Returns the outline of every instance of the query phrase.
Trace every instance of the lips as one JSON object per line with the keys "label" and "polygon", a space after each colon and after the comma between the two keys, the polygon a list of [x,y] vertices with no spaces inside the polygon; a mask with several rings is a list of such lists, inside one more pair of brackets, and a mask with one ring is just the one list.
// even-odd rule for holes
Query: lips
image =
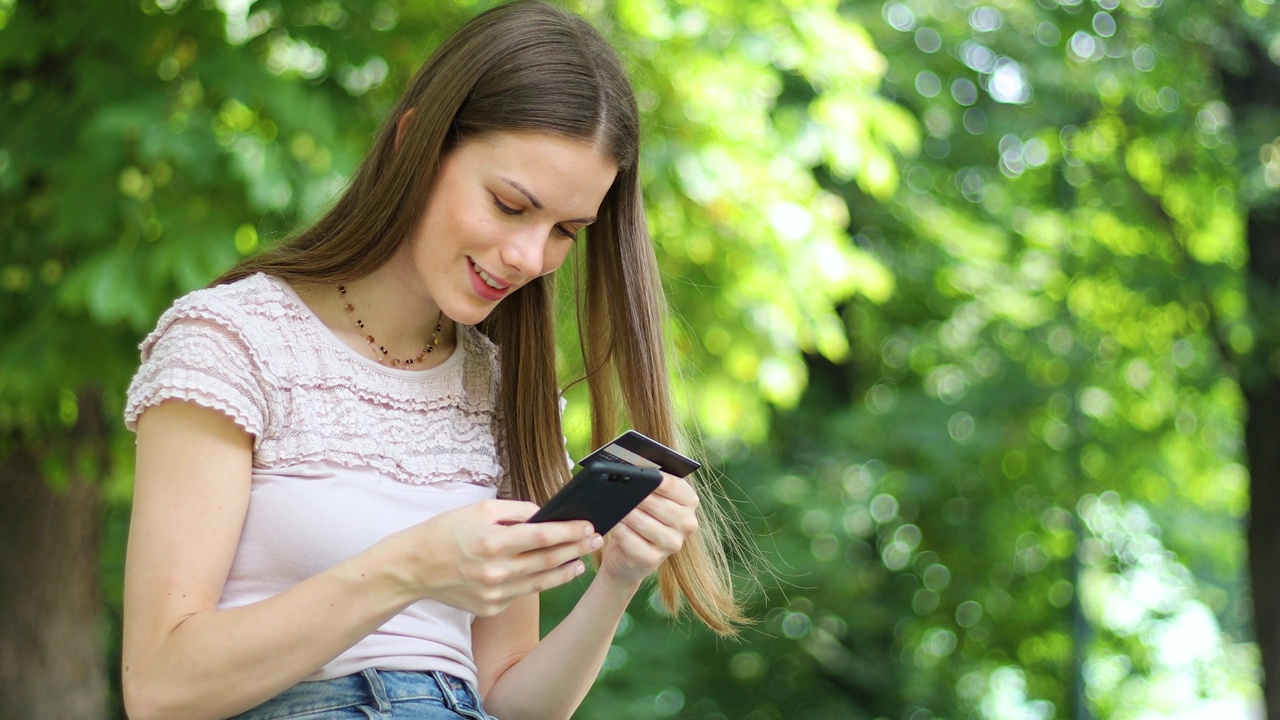
{"label": "lips", "polygon": [[510,290],[512,286],[495,277],[481,267],[473,259],[468,258],[470,269],[469,277],[474,290],[483,298],[490,301],[496,301],[502,299]]}

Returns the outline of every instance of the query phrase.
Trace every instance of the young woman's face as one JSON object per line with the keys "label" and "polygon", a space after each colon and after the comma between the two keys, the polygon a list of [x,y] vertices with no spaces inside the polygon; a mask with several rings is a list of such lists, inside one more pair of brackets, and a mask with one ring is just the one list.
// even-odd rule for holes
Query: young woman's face
{"label": "young woman's face", "polygon": [[549,133],[494,133],[465,141],[444,157],[424,213],[410,241],[412,264],[426,291],[450,319],[469,326],[484,320],[499,302],[535,278],[552,272],[562,265],[584,227],[594,221],[602,201],[617,175],[616,163],[594,146]]}

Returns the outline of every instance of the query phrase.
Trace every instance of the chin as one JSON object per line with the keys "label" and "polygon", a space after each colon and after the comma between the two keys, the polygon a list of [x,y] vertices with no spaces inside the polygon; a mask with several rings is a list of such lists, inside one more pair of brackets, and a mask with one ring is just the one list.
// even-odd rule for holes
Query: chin
{"label": "chin", "polygon": [[497,308],[498,303],[490,304],[485,307],[468,307],[459,309],[457,313],[445,312],[445,315],[457,324],[466,325],[479,325],[489,318]]}

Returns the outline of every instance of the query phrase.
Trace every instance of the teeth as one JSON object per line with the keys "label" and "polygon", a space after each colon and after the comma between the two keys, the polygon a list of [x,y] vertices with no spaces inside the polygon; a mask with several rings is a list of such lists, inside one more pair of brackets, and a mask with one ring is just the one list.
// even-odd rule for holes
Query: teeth
{"label": "teeth", "polygon": [[479,277],[489,286],[495,289],[500,290],[506,289],[506,286],[499,283],[486,273],[486,272],[473,262],[473,267]]}

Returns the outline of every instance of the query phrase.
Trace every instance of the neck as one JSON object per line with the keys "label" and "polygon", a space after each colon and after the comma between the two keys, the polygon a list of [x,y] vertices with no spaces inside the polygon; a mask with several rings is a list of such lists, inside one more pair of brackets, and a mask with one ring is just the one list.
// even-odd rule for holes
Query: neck
{"label": "neck", "polygon": [[[442,316],[440,306],[429,296],[416,275],[406,272],[398,255],[368,276],[345,283],[345,299],[354,309],[349,315],[343,306],[342,297],[334,287],[325,290],[344,314],[347,325],[352,331],[375,337],[377,345],[383,346],[390,355],[401,359],[417,357],[432,341],[438,324],[441,329],[438,339],[437,351],[452,342],[453,334],[453,322]],[[365,326],[358,330],[350,318],[353,313]]]}

